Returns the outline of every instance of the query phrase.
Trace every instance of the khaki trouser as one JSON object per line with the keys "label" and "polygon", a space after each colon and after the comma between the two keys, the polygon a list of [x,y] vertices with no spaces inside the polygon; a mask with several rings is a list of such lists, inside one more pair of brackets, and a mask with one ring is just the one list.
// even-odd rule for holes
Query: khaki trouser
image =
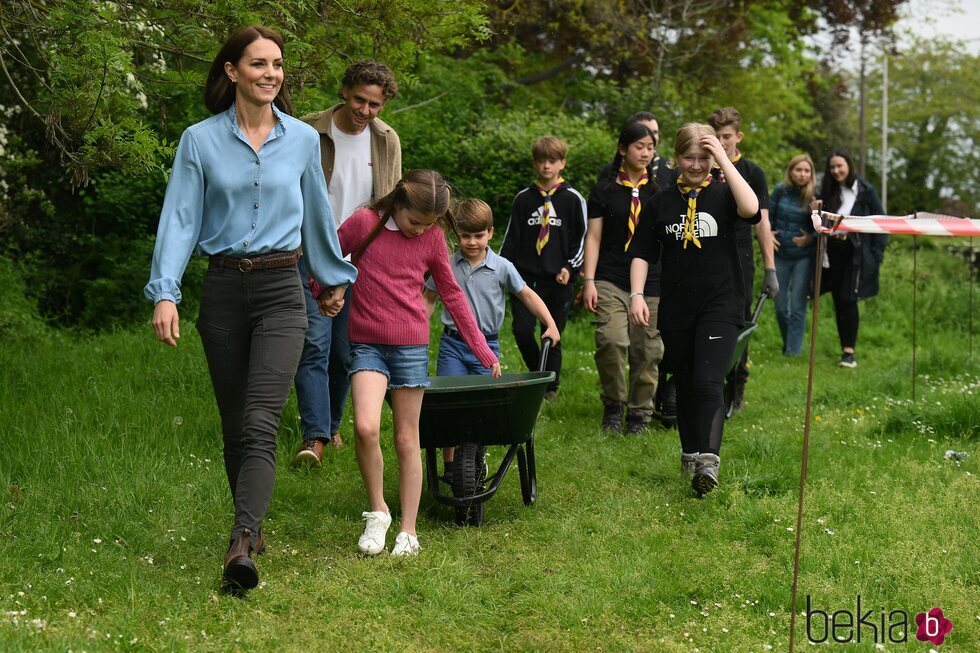
{"label": "khaki trouser", "polygon": [[[595,339],[596,349],[594,357],[599,375],[603,401],[626,403],[630,412],[642,414],[647,417],[652,415],[658,379],[658,366],[663,356],[664,349],[660,334],[656,326],[659,297],[645,297],[650,313],[649,327],[630,325],[628,314],[630,305],[629,293],[611,283],[599,280],[595,282],[598,298],[595,323],[596,327]],[[626,372],[627,362],[629,367],[629,381],[627,390]]]}

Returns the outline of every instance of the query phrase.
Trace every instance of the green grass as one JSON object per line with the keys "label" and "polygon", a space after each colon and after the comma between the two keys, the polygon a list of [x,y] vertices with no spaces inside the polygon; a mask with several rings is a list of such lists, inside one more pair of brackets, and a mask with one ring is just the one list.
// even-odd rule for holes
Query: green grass
{"label": "green grass", "polygon": [[[219,424],[197,334],[186,317],[182,346],[172,351],[155,343],[148,328],[89,337],[34,329],[0,335],[0,650],[475,650],[754,651],[788,648],[794,538],[807,371],[806,360],[781,357],[772,309],[769,305],[754,340],[746,409],[727,423],[720,490],[698,501],[680,475],[676,432],[659,429],[640,439],[602,435],[590,320],[578,314],[566,329],[564,379],[560,401],[541,410],[536,437],[540,497],[533,508],[523,507],[515,469],[487,506],[487,523],[479,528],[454,528],[449,509],[424,496],[419,531],[424,553],[416,560],[366,559],[355,554],[365,500],[351,445],[329,453],[322,469],[296,472],[287,467],[301,434],[293,398],[284,413],[277,486],[266,525],[270,550],[258,560],[262,584],[243,601],[219,594],[218,579],[232,514],[220,453]],[[858,370],[839,370],[832,306],[822,301],[800,578],[800,611],[808,593],[821,610],[853,609],[858,593],[866,607],[915,613],[940,605],[955,627],[942,652],[980,649],[977,444],[980,427],[980,351],[968,357],[968,284],[963,262],[928,244],[919,254],[917,401],[911,402],[911,256],[906,239],[889,248],[881,297],[863,304]],[[386,495],[397,506],[393,453],[387,441]],[[911,629],[909,644],[886,644],[885,650],[929,651]],[[513,371],[520,365],[511,337],[505,335],[505,363]],[[799,650],[808,650],[803,617],[796,620]],[[946,449],[970,453],[961,463],[944,459]],[[868,643],[839,650],[876,650]]]}

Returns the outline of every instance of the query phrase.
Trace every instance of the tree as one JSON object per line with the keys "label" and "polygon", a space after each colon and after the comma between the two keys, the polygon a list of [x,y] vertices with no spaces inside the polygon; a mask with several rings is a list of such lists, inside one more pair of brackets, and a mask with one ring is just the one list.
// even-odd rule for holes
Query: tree
{"label": "tree", "polygon": [[281,1],[119,0],[111,3],[92,0],[53,0],[42,4],[33,0],[10,0],[0,5],[0,21],[5,37],[0,44],[0,71],[9,86],[3,104],[16,103],[43,134],[77,185],[84,185],[94,170],[110,167],[129,172],[164,169],[172,153],[172,144],[160,134],[165,133],[170,101],[185,92],[198,95],[203,75],[222,38],[241,25],[263,22],[281,31],[286,39],[289,82],[297,93],[312,83],[334,78],[350,61],[366,57],[381,57],[395,67],[407,66],[426,48],[464,46],[484,36],[484,23],[478,0],[447,1],[443,0],[363,0]]}
{"label": "tree", "polygon": [[[891,213],[904,213],[920,210],[974,215],[980,195],[980,81],[980,57],[969,53],[961,43],[931,39],[911,39],[900,45],[900,52],[888,58],[889,208]],[[872,103],[870,113],[873,137],[880,137],[882,126],[880,106],[882,76],[879,68],[870,77]],[[874,160],[880,169],[880,155],[875,151]]]}
{"label": "tree", "polygon": [[[45,316],[64,323],[98,327],[129,323],[146,311],[141,296],[165,179],[177,137],[186,126],[206,116],[201,96],[204,75],[223,38],[241,25],[264,23],[280,31],[286,39],[286,72],[298,114],[334,103],[341,71],[353,60],[370,57],[386,60],[408,87],[412,85],[411,70],[421,53],[433,49],[469,46],[486,35],[479,0],[115,0],[5,0],[0,8],[0,255],[12,255],[25,266],[29,289]],[[189,289],[196,283],[195,273],[184,275]]]}

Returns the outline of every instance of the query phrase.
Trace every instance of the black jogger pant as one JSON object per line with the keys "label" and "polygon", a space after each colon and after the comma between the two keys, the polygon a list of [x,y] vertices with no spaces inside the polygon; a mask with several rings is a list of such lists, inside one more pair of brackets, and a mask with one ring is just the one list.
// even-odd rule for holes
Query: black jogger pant
{"label": "black jogger pant", "polygon": [[661,331],[665,347],[665,363],[674,375],[677,401],[677,421],[683,453],[710,453],[719,454],[725,416],[723,395],[725,378],[734,352],[739,330],[734,324],[715,322],[706,322],[687,330]]}

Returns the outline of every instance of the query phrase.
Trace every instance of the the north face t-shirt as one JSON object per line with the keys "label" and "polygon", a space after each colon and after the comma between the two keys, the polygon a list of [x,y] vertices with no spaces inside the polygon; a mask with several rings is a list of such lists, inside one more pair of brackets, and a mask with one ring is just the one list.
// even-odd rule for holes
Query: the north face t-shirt
{"label": "the north face t-shirt", "polygon": [[644,208],[639,222],[640,232],[634,236],[630,249],[631,256],[643,258],[652,263],[659,259],[661,263],[661,295],[658,313],[658,328],[662,330],[688,329],[699,323],[715,321],[741,325],[744,320],[745,293],[735,238],[736,223],[743,221],[753,224],[760,220],[760,212],[749,219],[739,218],[734,198],[727,184],[713,182],[701,192],[697,202],[697,219],[695,231],[701,246],[690,242],[684,247],[683,231],[687,212],[687,200],[675,185],[654,196]]}

